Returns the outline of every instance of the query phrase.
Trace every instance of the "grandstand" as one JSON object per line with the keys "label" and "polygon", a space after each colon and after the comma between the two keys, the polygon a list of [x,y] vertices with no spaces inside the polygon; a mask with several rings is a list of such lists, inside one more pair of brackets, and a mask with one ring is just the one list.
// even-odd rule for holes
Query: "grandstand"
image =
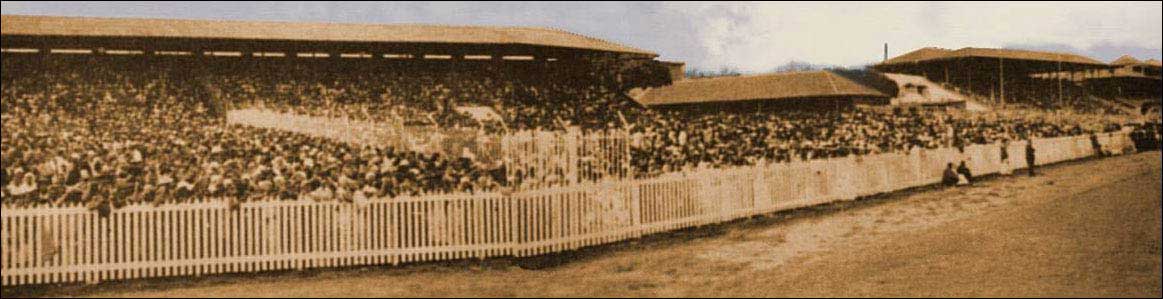
{"label": "grandstand", "polygon": [[[918,75],[935,82],[948,85],[962,93],[976,95],[998,104],[1020,103],[1042,107],[1048,107],[1081,101],[1087,95],[1084,89],[1072,83],[1071,76],[1095,76],[1112,68],[1108,64],[1077,54],[1009,49],[965,48],[954,50],[939,48],[922,48],[884,61],[873,66],[877,71]],[[1035,75],[1049,73],[1059,76],[1041,77]]]}
{"label": "grandstand", "polygon": [[961,94],[945,88],[945,86],[933,82],[921,76],[891,73],[887,73],[886,76],[898,85],[900,91],[897,96],[890,100],[893,106],[904,107],[934,107],[962,109],[968,109],[977,111],[984,110],[980,104],[974,103],[970,105],[968,100],[969,96]]}
{"label": "grandstand", "polygon": [[1090,88],[1093,93],[1104,98],[1111,99],[1140,113],[1146,113],[1153,107],[1157,107],[1163,95],[1163,80],[1161,76],[1161,67],[1158,60],[1141,61],[1125,54],[1110,63],[1116,68],[1096,76],[1083,78],[1081,83]]}
{"label": "grandstand", "polygon": [[[1044,99],[1053,93],[1028,75],[1063,69],[1104,70],[1108,65],[1075,55],[992,49],[922,49],[878,65],[886,71],[920,74],[920,78],[838,70],[699,79],[681,79],[683,63],[657,61],[653,52],[567,32],[543,28],[418,25],[378,25],[15,16],[0,17],[2,108],[0,202],[4,209],[4,285],[146,277],[541,254],[618,241],[662,231],[721,222],[757,214],[931,184],[941,164],[968,159],[985,174],[1010,169],[1015,162],[996,153],[1038,143],[1040,164],[1093,156],[1089,136],[1122,152],[1125,124],[1106,119],[988,112],[972,114],[858,108],[890,105],[892,98],[914,91],[948,104],[960,102],[933,93],[980,94],[996,81],[999,100]],[[922,92],[899,81],[945,84]],[[945,80],[934,80],[933,69],[945,69]]]}
{"label": "grandstand", "polygon": [[[243,100],[245,106],[259,96],[268,105],[283,97],[255,93],[270,93],[280,84],[300,87],[320,74],[340,74],[326,87],[339,90],[371,87],[351,82],[378,80],[397,84],[385,90],[356,90],[369,96],[414,102],[404,116],[392,118],[407,125],[476,126],[513,130],[564,126],[578,123],[579,113],[610,105],[604,101],[629,102],[616,96],[636,79],[619,71],[636,72],[630,64],[646,64],[664,73],[665,67],[655,64],[655,53],[560,30],[540,28],[424,25],[385,25],[94,18],[5,15],[2,39],[6,57],[53,57],[82,55],[108,61],[134,59],[179,70],[191,81],[226,82],[227,86],[211,86],[199,92],[222,95],[213,98],[235,98],[213,106],[229,106]],[[516,111],[469,113],[462,112],[496,108],[497,97],[504,96],[506,101],[543,101],[547,98],[579,97],[579,92],[601,104],[581,100],[552,112],[539,111],[536,116]],[[333,99],[320,94],[307,101],[292,99],[297,105],[339,105],[348,110],[373,110],[372,115],[347,116],[361,118],[384,118],[377,103],[338,96]],[[478,124],[489,119],[472,116],[500,114],[510,123],[520,123],[532,128],[500,128],[503,124]],[[405,77],[427,81],[415,92],[416,86],[395,79]],[[482,94],[482,90],[505,89],[507,94]],[[581,90],[586,86],[603,85],[599,89]],[[254,81],[274,82],[265,86]],[[616,83],[616,77],[628,77]]]}
{"label": "grandstand", "polygon": [[[559,30],[537,28],[418,25],[375,25],[17,16],[4,15],[2,29],[4,80],[4,148],[6,159],[3,179],[5,188],[6,204],[83,201],[98,209],[144,201],[158,203],[229,194],[240,202],[254,196],[273,196],[292,199],[316,191],[323,198],[350,200],[354,193],[379,196],[441,192],[482,192],[512,183],[512,166],[488,158],[500,153],[467,150],[488,149],[478,141],[498,133],[531,130],[561,130],[568,127],[604,128],[624,115],[633,116],[634,104],[620,94],[642,73],[632,66],[653,64],[654,53]],[[223,118],[228,113],[245,109],[275,112],[281,120],[307,117],[342,126],[301,127],[306,121],[270,128]],[[52,157],[68,165],[68,182],[49,182],[49,171],[24,171]],[[45,145],[70,141],[77,146],[62,150]],[[360,185],[378,185],[375,192],[360,192]],[[361,164],[380,161],[376,170]],[[42,185],[23,184],[26,176]],[[619,73],[622,62],[630,74]]]}
{"label": "grandstand", "polygon": [[250,57],[277,57],[282,54],[286,57],[343,58],[398,58],[427,59],[568,60],[591,54],[607,53],[640,58],[656,58],[656,53],[564,31],[542,28],[423,25],[393,25],[185,20],[34,16],[3,15],[3,40],[6,48],[50,51],[54,49],[97,50],[97,54],[121,51],[143,55],[176,55]]}
{"label": "grandstand", "polygon": [[681,109],[706,109],[709,104],[717,109],[728,109],[756,111],[811,108],[826,109],[851,108],[857,105],[886,105],[890,96],[829,71],[811,71],[740,76],[734,76],[680,80],[671,85],[648,90],[636,100],[643,105],[654,108]]}
{"label": "grandstand", "polygon": [[[792,161],[1032,138],[1083,134],[1079,124],[993,117],[989,124],[974,116],[959,118],[921,113],[904,115],[859,111],[854,106],[886,106],[899,89],[889,78],[873,73],[839,70],[682,80],[669,84],[670,73],[681,73],[681,63],[654,61],[655,53],[556,30],[527,28],[418,25],[373,25],[3,16],[5,153],[22,159],[5,161],[6,202],[24,204],[83,202],[100,211],[125,204],[180,202],[207,196],[227,196],[238,202],[265,198],[351,201],[355,198],[452,193],[472,193],[566,185],[586,181],[652,176],[693,168],[745,166],[770,161]],[[634,102],[625,92],[642,86],[648,90]],[[59,167],[26,171],[47,161]],[[58,142],[77,145],[64,149],[48,146]],[[1089,130],[1104,130],[1108,124],[1087,125]],[[979,50],[965,55],[995,55]]]}

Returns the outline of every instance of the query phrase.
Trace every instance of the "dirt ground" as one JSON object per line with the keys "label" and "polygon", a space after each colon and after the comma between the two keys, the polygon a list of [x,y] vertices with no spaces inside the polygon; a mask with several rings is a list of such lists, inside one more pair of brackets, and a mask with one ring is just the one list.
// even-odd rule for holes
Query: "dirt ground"
{"label": "dirt ground", "polygon": [[560,258],[569,262],[533,271],[509,260],[398,267],[372,267],[353,269],[120,283],[109,285],[56,288],[5,295],[66,295],[140,297],[273,297],[296,296],[326,297],[499,296],[662,296],[749,296],[772,297],[799,296],[974,296],[1161,297],[1161,229],[1161,155],[1154,152],[1065,164],[1043,169],[1039,177],[1020,176],[991,178],[974,186],[902,193],[881,198],[790,212],[595,249]]}

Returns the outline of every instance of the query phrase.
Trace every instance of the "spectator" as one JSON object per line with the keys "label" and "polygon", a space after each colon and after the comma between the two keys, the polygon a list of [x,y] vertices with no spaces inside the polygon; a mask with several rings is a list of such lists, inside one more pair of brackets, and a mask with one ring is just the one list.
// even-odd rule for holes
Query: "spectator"
{"label": "spectator", "polygon": [[1003,175],[1009,175],[1013,173],[1013,167],[1009,158],[1009,146],[1010,144],[1008,139],[1003,139],[999,147],[1001,167],[999,173]]}
{"label": "spectator", "polygon": [[943,173],[942,180],[942,184],[949,186],[956,186],[959,180],[958,173],[954,170],[953,163],[948,163],[946,168]]}
{"label": "spectator", "polygon": [[1036,151],[1031,141],[1033,140],[1027,139],[1026,147],[1025,149],[1026,159],[1028,170],[1029,176],[1031,177],[1035,176],[1036,159],[1036,155],[1035,151]]}
{"label": "spectator", "polygon": [[965,162],[966,161],[961,161],[960,164],[956,170],[959,175],[964,178],[967,184],[971,184],[973,181],[973,176],[970,170],[967,166]]}
{"label": "spectator", "polygon": [[1100,143],[1096,134],[1092,133],[1089,135],[1089,139],[1092,147],[1094,151],[1094,155],[1099,157],[1106,156],[1106,154],[1103,149],[1101,144]]}

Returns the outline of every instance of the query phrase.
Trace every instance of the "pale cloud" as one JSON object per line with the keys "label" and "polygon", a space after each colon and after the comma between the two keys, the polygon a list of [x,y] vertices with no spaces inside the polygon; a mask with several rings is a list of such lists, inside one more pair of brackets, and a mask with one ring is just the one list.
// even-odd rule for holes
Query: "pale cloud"
{"label": "pale cloud", "polygon": [[318,2],[270,3],[263,2],[175,3],[28,3],[5,1],[1,5],[4,14],[30,14],[213,19],[288,20],[371,23],[430,23],[476,25],[509,25],[554,27],[658,52],[662,59],[684,61],[691,67],[706,69],[729,67],[751,72],[763,72],[792,61],[849,66],[863,65],[880,61],[884,42],[889,44],[891,56],[927,46],[951,48],[971,47],[1014,47],[1051,50],[1067,50],[1105,60],[1127,53],[1144,58],[1160,58],[1163,38],[1163,2],[1126,2],[1104,3],[1076,2],[886,2],[806,2],[802,3],[698,2],[574,2],[563,3],[525,2],[358,2]]}
{"label": "pale cloud", "polygon": [[[708,57],[691,65],[704,68],[735,66],[748,71],[764,71],[791,61],[803,61],[848,66],[864,65],[882,59],[884,42],[889,44],[891,57],[922,47],[933,46],[950,48],[973,47],[1004,47],[1016,45],[1068,45],[1076,49],[1146,48],[1158,50],[1162,39],[1160,3],[980,3],[943,3],[908,2],[892,3],[837,2],[827,3],[742,3],[695,5],[676,3],[663,7],[686,15],[696,23],[698,42],[691,44],[704,47]],[[1115,54],[1105,53],[1082,53],[1107,57]]]}

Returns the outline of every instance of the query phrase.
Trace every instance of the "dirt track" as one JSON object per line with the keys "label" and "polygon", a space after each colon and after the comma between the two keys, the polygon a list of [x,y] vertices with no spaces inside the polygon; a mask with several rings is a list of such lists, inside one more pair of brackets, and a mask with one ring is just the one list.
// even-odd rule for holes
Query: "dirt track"
{"label": "dirt track", "polygon": [[[375,297],[418,296],[929,296],[1161,296],[1161,155],[1157,152],[1045,168],[1041,177],[1018,176],[992,179],[975,186],[895,195],[885,199],[792,213],[683,234],[657,240],[602,249],[560,266],[539,270],[524,270],[505,261],[453,266],[426,265],[391,269],[366,269],[206,279],[191,283],[140,282],[69,290],[96,296],[164,297],[181,296],[370,296]],[[62,295],[59,290],[40,295]]]}

